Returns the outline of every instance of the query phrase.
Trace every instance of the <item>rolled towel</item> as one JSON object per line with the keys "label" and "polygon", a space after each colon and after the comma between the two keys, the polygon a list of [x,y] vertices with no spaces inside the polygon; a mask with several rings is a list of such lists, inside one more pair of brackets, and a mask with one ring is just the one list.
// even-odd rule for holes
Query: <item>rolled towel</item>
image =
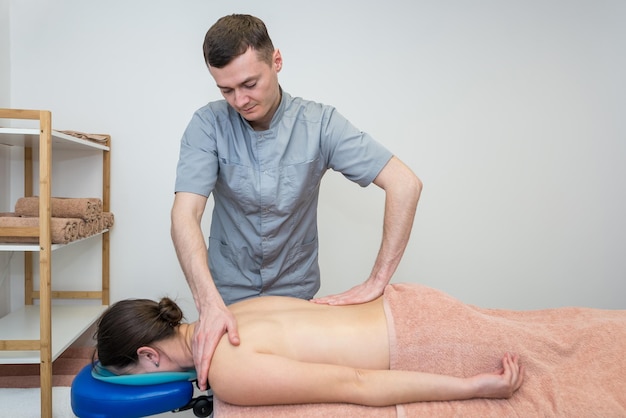
{"label": "rolled towel", "polygon": [[[80,218],[88,221],[98,217],[102,212],[102,200],[98,198],[67,198],[53,197],[50,199],[51,211],[51,216],[58,218]],[[39,197],[35,196],[33,197],[23,197],[18,199],[15,206],[15,213],[20,216],[39,217]]]}
{"label": "rolled towel", "polygon": [[79,225],[79,234],[81,238],[92,236],[112,227],[114,222],[114,218],[113,213],[109,212],[104,212],[93,219],[86,221],[82,221]]}
{"label": "rolled towel", "polygon": [[109,229],[113,226],[114,222],[114,214],[110,212],[103,212],[101,218],[101,230],[108,229]]}
{"label": "rolled towel", "polygon": [[80,238],[84,238],[88,237],[97,233],[97,225],[99,225],[99,221],[97,219],[93,219],[87,221],[82,219],[78,226],[78,234]]}
{"label": "rolled towel", "polygon": [[[77,218],[51,218],[51,242],[54,244],[66,244],[79,238],[79,224],[84,220]],[[0,227],[39,227],[39,217],[4,216],[0,218]],[[39,237],[4,236],[0,236],[0,241],[6,243],[39,243]]]}

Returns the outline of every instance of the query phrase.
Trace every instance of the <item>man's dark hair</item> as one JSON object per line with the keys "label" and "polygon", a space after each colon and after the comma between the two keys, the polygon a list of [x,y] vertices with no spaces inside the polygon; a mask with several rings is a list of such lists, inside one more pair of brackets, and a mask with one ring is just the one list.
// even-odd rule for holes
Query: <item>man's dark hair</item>
{"label": "man's dark hair", "polygon": [[233,14],[221,18],[210,28],[206,34],[203,46],[203,50],[205,61],[209,67],[223,68],[236,57],[245,53],[250,48],[254,49],[261,60],[271,64],[274,48],[266,27],[262,20],[250,15],[238,14]]}

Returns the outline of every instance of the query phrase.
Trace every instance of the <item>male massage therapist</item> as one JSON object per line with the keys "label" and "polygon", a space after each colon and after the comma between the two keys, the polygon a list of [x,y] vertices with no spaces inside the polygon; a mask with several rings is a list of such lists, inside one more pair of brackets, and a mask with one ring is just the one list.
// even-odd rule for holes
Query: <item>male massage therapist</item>
{"label": "male massage therapist", "polygon": [[[220,337],[226,332],[232,345],[239,344],[237,324],[226,305],[248,298],[266,295],[284,295],[307,299],[313,298],[320,285],[318,257],[317,206],[321,178],[329,167],[364,187],[373,183],[385,190],[385,208],[382,243],[371,273],[365,282],[343,293],[313,300],[318,303],[344,305],[370,301],[381,295],[397,267],[407,244],[422,186],[420,181],[407,166],[367,134],[359,131],[332,107],[290,96],[279,84],[278,75],[283,63],[280,51],[274,48],[263,21],[245,14],[221,17],[207,32],[204,44],[204,55],[209,70],[225,100],[210,103],[195,112],[182,138],[171,218],[171,233],[178,258],[192,292],[199,315],[199,325],[195,330],[193,352],[201,389],[205,389],[210,361]],[[200,226],[208,197],[212,192],[214,199],[208,253]]]}

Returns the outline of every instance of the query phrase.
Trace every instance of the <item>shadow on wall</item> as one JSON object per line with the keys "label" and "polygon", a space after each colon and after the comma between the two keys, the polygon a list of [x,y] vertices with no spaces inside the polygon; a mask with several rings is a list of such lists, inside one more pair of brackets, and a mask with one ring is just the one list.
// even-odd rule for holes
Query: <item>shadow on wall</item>
{"label": "shadow on wall", "polygon": [[0,318],[6,315],[10,312],[10,285],[9,287],[10,279],[9,281],[10,271],[9,267],[11,256],[10,258],[10,253],[0,253]]}
{"label": "shadow on wall", "polygon": [[[10,311],[10,273],[9,264],[10,266],[11,253],[0,252],[0,317],[7,315]],[[9,190],[10,183],[9,156],[8,147],[0,144],[0,190]],[[0,212],[9,211],[10,203],[8,200],[9,193],[0,193]]]}

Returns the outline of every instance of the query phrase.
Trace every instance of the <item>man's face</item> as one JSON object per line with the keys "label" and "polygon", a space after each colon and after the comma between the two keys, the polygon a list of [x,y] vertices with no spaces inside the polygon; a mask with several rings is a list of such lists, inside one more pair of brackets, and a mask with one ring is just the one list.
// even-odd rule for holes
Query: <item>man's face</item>
{"label": "man's face", "polygon": [[278,50],[274,51],[271,65],[264,61],[260,60],[256,51],[250,48],[243,54],[236,57],[223,68],[209,67],[209,70],[226,101],[249,122],[254,130],[268,130],[272,118],[280,102],[280,91],[277,75],[282,66],[282,58]]}

